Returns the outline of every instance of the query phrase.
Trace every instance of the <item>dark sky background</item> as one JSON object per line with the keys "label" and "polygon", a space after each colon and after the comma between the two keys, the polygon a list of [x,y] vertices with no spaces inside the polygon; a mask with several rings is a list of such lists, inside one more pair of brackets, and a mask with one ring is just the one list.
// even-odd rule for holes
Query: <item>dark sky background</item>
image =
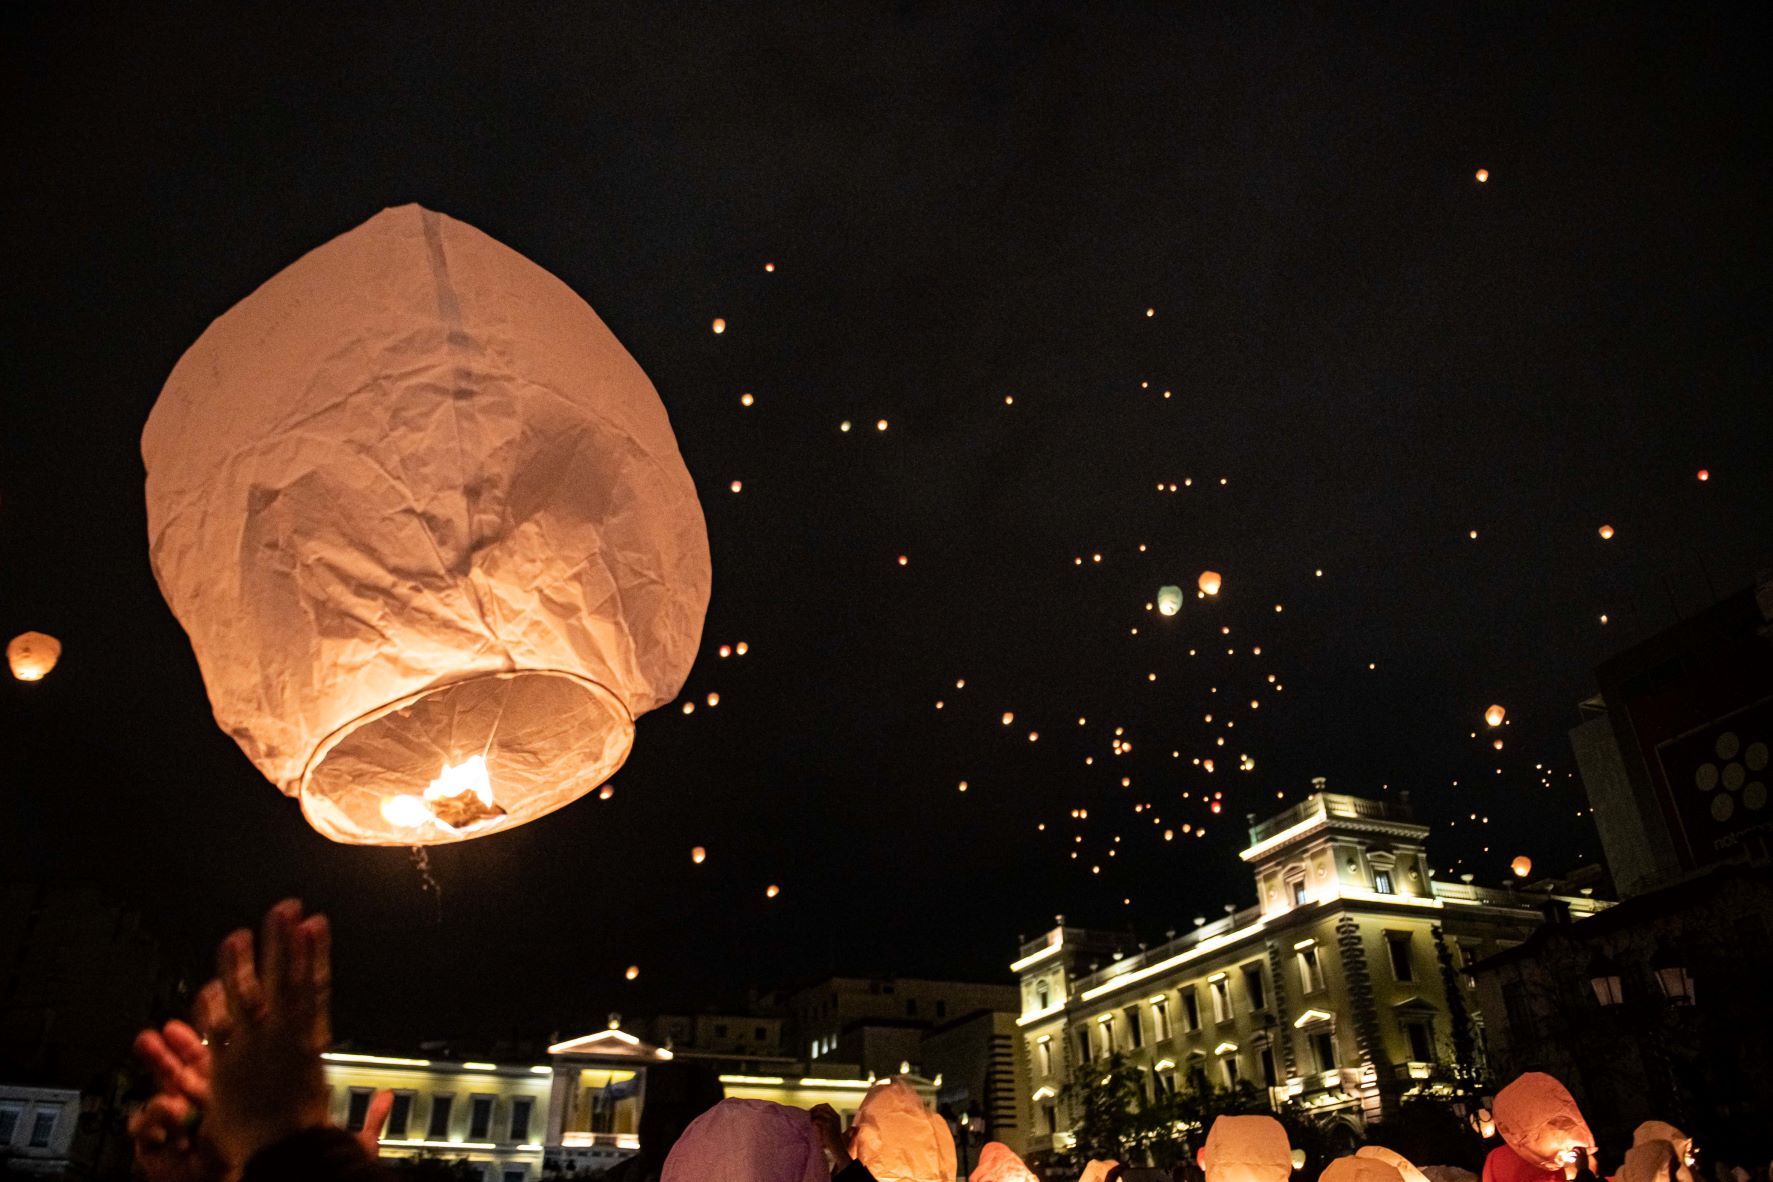
{"label": "dark sky background", "polygon": [[[1018,939],[1067,916],[1149,938],[1252,896],[1242,817],[1296,801],[1316,774],[1341,791],[1413,793],[1440,870],[1498,883],[1518,852],[1552,873],[1598,857],[1565,739],[1598,661],[1750,579],[1769,562],[1768,112],[1752,6],[1042,4],[654,4],[48,5],[6,14],[0,630],[53,632],[66,654],[47,681],[0,687],[0,851],[6,874],[100,881],[175,936],[202,946],[288,892],[331,912],[340,931],[340,1035],[378,1039],[594,1028],[608,1011],[730,1004],[749,988],[834,971],[1002,978]],[[720,707],[647,716],[614,793],[493,838],[431,851],[441,914],[407,851],[336,846],[317,836],[212,722],[194,658],[148,567],[138,435],[166,374],[207,324],[296,257],[390,205],[416,201],[477,226],[559,276],[595,308],[656,382],[705,503],[716,574],[704,649],[684,693]],[[1162,622],[1143,604],[1211,567],[1225,591]],[[1510,710],[1502,753],[1472,733],[1491,701]]]}

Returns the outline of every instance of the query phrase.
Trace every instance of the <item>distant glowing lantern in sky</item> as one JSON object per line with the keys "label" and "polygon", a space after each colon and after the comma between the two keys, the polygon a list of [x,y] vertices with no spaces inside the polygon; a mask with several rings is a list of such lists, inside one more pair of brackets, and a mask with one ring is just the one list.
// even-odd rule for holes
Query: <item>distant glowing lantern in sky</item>
{"label": "distant glowing lantern in sky", "polygon": [[1493,728],[1502,725],[1506,715],[1505,708],[1498,704],[1492,704],[1485,712],[1484,717],[1487,725]]}
{"label": "distant glowing lantern in sky", "polygon": [[755,401],[754,394],[747,392],[741,394],[740,400],[742,406],[749,407],[753,405]]}
{"label": "distant glowing lantern in sky", "polygon": [[20,681],[31,682],[42,680],[58,663],[62,647],[57,639],[41,632],[27,631],[14,637],[7,646],[8,663],[13,676]]}
{"label": "distant glowing lantern in sky", "polygon": [[1522,855],[1514,858],[1510,864],[1511,870],[1516,877],[1525,878],[1531,873],[1533,864],[1529,857]]}
{"label": "distant glowing lantern in sky", "polygon": [[1199,589],[1205,594],[1210,596],[1218,594],[1222,584],[1221,574],[1208,570],[1201,573],[1198,580]]}
{"label": "distant glowing lantern in sky", "polygon": [[701,507],[652,384],[593,311],[554,276],[470,226],[413,205],[389,210],[296,261],[210,325],[173,369],[142,434],[152,563],[162,591],[194,647],[217,721],[324,836],[346,843],[420,845],[461,840],[533,820],[599,787],[628,757],[637,716],[675,698],[698,649],[711,578]]}
{"label": "distant glowing lantern in sky", "polygon": [[1702,469],[1697,472],[1696,477],[1699,482],[1708,482],[1710,474],[1708,469]]}
{"label": "distant glowing lantern in sky", "polygon": [[721,318],[715,318],[712,323],[712,332],[717,335],[725,333],[726,328],[726,321]]}
{"label": "distant glowing lantern in sky", "polygon": [[702,864],[706,858],[706,851],[704,847],[700,846],[694,846],[691,852],[691,859],[694,864]]}
{"label": "distant glowing lantern in sky", "polygon": [[1157,610],[1164,616],[1174,616],[1179,612],[1183,604],[1183,592],[1179,586],[1171,585],[1164,585],[1159,588],[1156,599]]}
{"label": "distant glowing lantern in sky", "polygon": [[774,899],[779,895],[780,889],[778,885],[772,884],[767,887],[765,892],[766,898]]}
{"label": "distant glowing lantern in sky", "polygon": [[631,965],[627,967],[624,975],[626,979],[631,981],[637,979],[639,972],[639,967],[636,965]]}
{"label": "distant glowing lantern in sky", "polygon": [[1599,536],[1604,540],[1609,540],[1614,536],[1615,532],[1614,528],[1609,524],[1602,524],[1598,530]]}
{"label": "distant glowing lantern in sky", "polygon": [[1489,174],[1487,169],[1481,168],[1475,172],[1475,178],[1478,183],[1486,183],[1489,178]]}

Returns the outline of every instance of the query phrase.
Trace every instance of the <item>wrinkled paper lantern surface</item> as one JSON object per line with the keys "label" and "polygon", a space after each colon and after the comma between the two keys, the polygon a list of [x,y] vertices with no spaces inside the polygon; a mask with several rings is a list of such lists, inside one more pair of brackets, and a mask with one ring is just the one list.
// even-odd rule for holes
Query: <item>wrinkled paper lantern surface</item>
{"label": "wrinkled paper lantern surface", "polygon": [[980,1151],[978,1164],[969,1176],[968,1182],[1040,1182],[1020,1157],[1005,1144],[994,1141],[986,1144]]}
{"label": "wrinkled paper lantern surface", "polygon": [[52,671],[58,662],[62,649],[60,642],[54,637],[40,632],[29,631],[15,636],[9,643],[6,650],[10,670],[17,680],[28,682],[39,681]]}
{"label": "wrinkled paper lantern surface", "polygon": [[1636,1143],[1628,1150],[1614,1182],[1675,1182],[1677,1169],[1682,1165],[1674,1145],[1661,1139]]}
{"label": "wrinkled paper lantern surface", "polygon": [[660,1174],[661,1182],[829,1182],[830,1174],[807,1111],[765,1100],[726,1098],[692,1121],[670,1151]]}
{"label": "wrinkled paper lantern surface", "polygon": [[1500,1136],[1527,1164],[1542,1169],[1558,1169],[1577,1160],[1596,1142],[1569,1091],[1555,1078],[1545,1073],[1527,1072],[1513,1081],[1496,1095],[1493,1110],[1495,1125]]}
{"label": "wrinkled paper lantern surface", "polygon": [[1320,1176],[1320,1182],[1401,1182],[1402,1174],[1397,1168],[1388,1162],[1372,1156],[1362,1156],[1357,1154],[1337,1158],[1328,1165]]}
{"label": "wrinkled paper lantern surface", "polygon": [[388,210],[300,258],[214,322],[178,362],[142,436],[152,562],[163,593],[191,639],[218,722],[323,835],[345,843],[421,845],[460,839],[533,820],[599,786],[628,756],[636,717],[677,694],[698,647],[710,584],[708,543],[700,507],[663,407],[646,376],[586,303],[551,274],[470,226],[413,205]]}
{"label": "wrinkled paper lantern surface", "polygon": [[849,1152],[869,1170],[879,1182],[954,1182],[957,1170],[956,1151],[947,1122],[927,1109],[915,1089],[906,1080],[896,1077],[870,1088],[859,1106],[849,1132]]}
{"label": "wrinkled paper lantern surface", "polygon": [[1426,1175],[1406,1158],[1392,1150],[1381,1146],[1369,1145],[1357,1149],[1354,1156],[1358,1158],[1368,1158],[1382,1162],[1396,1170],[1406,1182],[1428,1182]]}
{"label": "wrinkled paper lantern surface", "polygon": [[1201,1164],[1208,1182],[1286,1182],[1292,1171],[1291,1150],[1284,1127],[1271,1116],[1219,1116],[1209,1130],[1202,1153]]}

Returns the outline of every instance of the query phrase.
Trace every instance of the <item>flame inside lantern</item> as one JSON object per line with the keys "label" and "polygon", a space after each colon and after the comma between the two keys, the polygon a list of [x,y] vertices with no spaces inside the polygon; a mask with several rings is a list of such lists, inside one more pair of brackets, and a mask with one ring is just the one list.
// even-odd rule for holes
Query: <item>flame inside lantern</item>
{"label": "flame inside lantern", "polygon": [[490,777],[484,757],[477,754],[457,764],[446,764],[437,779],[430,782],[422,796],[400,794],[387,798],[380,807],[384,819],[397,827],[415,829],[433,823],[452,833],[466,833],[483,827],[504,816],[506,812],[494,799]]}

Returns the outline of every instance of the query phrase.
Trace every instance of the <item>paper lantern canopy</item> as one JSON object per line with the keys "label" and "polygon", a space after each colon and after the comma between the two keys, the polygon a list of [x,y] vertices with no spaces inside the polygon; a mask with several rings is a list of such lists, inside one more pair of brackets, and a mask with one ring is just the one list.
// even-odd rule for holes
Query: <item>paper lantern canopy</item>
{"label": "paper lantern canopy", "polygon": [[1158,611],[1165,616],[1173,616],[1177,614],[1183,605],[1183,593],[1180,587],[1175,585],[1165,585],[1159,587],[1155,601]]}
{"label": "paper lantern canopy", "polygon": [[1372,1156],[1351,1155],[1335,1159],[1322,1172],[1319,1182],[1402,1182],[1403,1176],[1397,1168],[1388,1162]]}
{"label": "paper lantern canopy", "polygon": [[770,1179],[774,1182],[829,1182],[830,1174],[818,1137],[805,1109],[757,1099],[725,1098],[694,1119],[671,1148],[659,1174],[660,1182],[708,1182],[712,1179]]}
{"label": "paper lantern canopy", "polygon": [[953,1182],[956,1176],[956,1149],[946,1121],[925,1107],[920,1096],[906,1080],[895,1077],[872,1086],[860,1103],[849,1131],[849,1151],[880,1182]]}
{"label": "paper lantern canopy", "polygon": [[1355,1158],[1370,1158],[1388,1165],[1402,1177],[1405,1182],[1428,1182],[1427,1176],[1409,1160],[1392,1150],[1381,1146],[1370,1145],[1356,1149]]}
{"label": "paper lantern canopy", "polygon": [[1208,570],[1201,573],[1198,579],[1198,587],[1205,594],[1209,596],[1217,595],[1222,585],[1221,574]]}
{"label": "paper lantern canopy", "polygon": [[40,632],[28,631],[14,637],[7,646],[7,657],[11,672],[17,680],[28,682],[39,681],[55,668],[62,650],[60,642],[52,636]]}
{"label": "paper lantern canopy", "polygon": [[697,652],[711,578],[704,518],[663,407],[646,376],[585,302],[545,270],[471,227],[414,205],[388,210],[301,258],[215,321],[177,363],[142,435],[152,563],[164,596],[190,636],[218,722],[323,835],[343,843],[420,845],[461,840],[535,819],[596,788],[626,760],[638,715],[675,697]]}
{"label": "paper lantern canopy", "polygon": [[1020,1157],[1005,1144],[994,1141],[986,1144],[980,1151],[977,1165],[968,1177],[968,1182],[1040,1182]]}
{"label": "paper lantern canopy", "polygon": [[1496,1128],[1503,1140],[1526,1164],[1545,1170],[1560,1169],[1579,1160],[1596,1142],[1572,1096],[1560,1081],[1545,1073],[1531,1072],[1520,1076],[1496,1094],[1493,1111]]}
{"label": "paper lantern canopy", "polygon": [[1291,1150],[1284,1127],[1274,1118],[1266,1116],[1219,1116],[1208,1133],[1202,1154],[1201,1164],[1208,1182],[1286,1182],[1292,1171]]}
{"label": "paper lantern canopy", "polygon": [[1492,704],[1485,712],[1484,716],[1486,724],[1490,727],[1499,727],[1503,724],[1506,714],[1505,708],[1498,704]]}
{"label": "paper lantern canopy", "polygon": [[1524,878],[1531,874],[1533,864],[1531,859],[1524,855],[1514,857],[1510,864],[1511,870],[1516,877]]}

